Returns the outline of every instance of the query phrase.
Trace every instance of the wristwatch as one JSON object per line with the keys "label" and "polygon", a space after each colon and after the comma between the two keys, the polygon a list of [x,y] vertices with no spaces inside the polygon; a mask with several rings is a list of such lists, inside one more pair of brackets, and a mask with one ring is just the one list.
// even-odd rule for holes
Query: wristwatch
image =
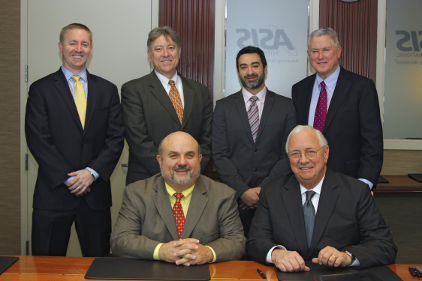
{"label": "wristwatch", "polygon": [[350,256],[351,258],[351,262],[350,266],[351,265],[356,261],[356,256],[355,256],[350,252],[346,250],[341,251],[343,252]]}

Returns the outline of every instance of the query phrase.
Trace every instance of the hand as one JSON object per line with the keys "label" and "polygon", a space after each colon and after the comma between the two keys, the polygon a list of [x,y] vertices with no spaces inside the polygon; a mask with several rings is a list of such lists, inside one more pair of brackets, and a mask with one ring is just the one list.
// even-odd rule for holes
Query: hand
{"label": "hand", "polygon": [[94,179],[92,175],[88,170],[84,169],[69,173],[68,174],[69,177],[74,177],[67,185],[67,186],[71,193],[76,195],[77,196],[81,196],[86,193],[91,191],[90,190],[90,185],[93,183]]}
{"label": "hand", "polygon": [[319,252],[318,258],[313,258],[312,261],[313,263],[317,263],[321,265],[326,265],[332,267],[345,267],[349,266],[352,262],[352,258],[347,254],[343,252],[341,252],[334,248],[329,246],[327,246]]}
{"label": "hand", "polygon": [[212,261],[213,259],[213,254],[210,248],[207,247],[201,244],[200,245],[198,240],[197,239],[198,243],[195,245],[195,249],[193,251],[190,247],[189,250],[181,250],[177,252],[177,256],[182,257],[180,260],[176,261],[177,266],[178,265],[183,265],[188,266],[193,265],[197,265],[208,263]]}
{"label": "hand", "polygon": [[261,187],[256,187],[254,188],[250,188],[243,193],[240,197],[244,205],[238,205],[243,209],[253,209],[257,207],[259,200],[259,196],[261,189]]}
{"label": "hand", "polygon": [[272,253],[271,254],[271,259],[275,266],[281,270],[283,272],[309,271],[311,269],[305,265],[305,261],[303,259],[296,251],[291,251],[279,249],[274,249]]}

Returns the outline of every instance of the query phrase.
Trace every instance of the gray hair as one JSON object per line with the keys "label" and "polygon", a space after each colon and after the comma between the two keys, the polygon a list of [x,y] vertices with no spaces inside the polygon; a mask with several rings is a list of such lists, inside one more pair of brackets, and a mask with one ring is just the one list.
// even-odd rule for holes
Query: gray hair
{"label": "gray hair", "polygon": [[333,30],[333,29],[325,27],[326,28],[322,28],[315,30],[309,35],[308,40],[308,50],[310,50],[310,42],[313,37],[319,37],[325,35],[329,35],[331,38],[331,42],[333,46],[334,46],[337,51],[340,46],[337,33]]}
{"label": "gray hair", "polygon": [[168,36],[177,44],[179,51],[180,49],[180,41],[177,33],[171,27],[167,26],[162,26],[164,27],[157,27],[153,29],[149,32],[147,43],[148,50],[151,54],[151,43],[160,36],[163,35],[167,40]]}
{"label": "gray hair", "polygon": [[319,141],[320,146],[323,147],[328,145],[328,143],[326,139],[320,131],[308,125],[297,125],[290,133],[287,138],[286,145],[285,144],[286,153],[288,153],[288,144],[291,136],[297,135],[299,133],[305,130],[309,130],[313,131],[317,134]]}

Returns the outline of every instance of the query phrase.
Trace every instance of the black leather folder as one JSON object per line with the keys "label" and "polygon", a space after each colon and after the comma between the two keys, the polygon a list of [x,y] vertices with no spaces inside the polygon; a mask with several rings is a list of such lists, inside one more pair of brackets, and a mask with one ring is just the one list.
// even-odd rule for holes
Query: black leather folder
{"label": "black leather folder", "polygon": [[16,261],[20,259],[17,257],[0,257],[0,275],[8,268],[16,262]]}
{"label": "black leather folder", "polygon": [[203,265],[183,266],[160,261],[115,258],[96,258],[91,265],[85,276],[86,279],[100,279],[123,280],[189,280],[197,280],[199,281],[211,279],[208,264]]}

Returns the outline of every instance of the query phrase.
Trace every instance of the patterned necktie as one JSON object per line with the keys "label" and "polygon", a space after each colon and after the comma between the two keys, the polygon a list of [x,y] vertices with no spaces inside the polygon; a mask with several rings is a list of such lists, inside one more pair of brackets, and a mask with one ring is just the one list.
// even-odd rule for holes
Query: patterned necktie
{"label": "patterned necktie", "polygon": [[313,127],[321,132],[323,132],[324,127],[327,114],[327,93],[325,87],[325,83],[324,81],[320,83],[321,87],[321,88],[319,97],[315,113],[314,122]]}
{"label": "patterned necktie", "polygon": [[72,76],[72,78],[75,82],[74,91],[76,107],[79,115],[82,126],[84,128],[86,116],[86,112],[87,102],[84,89],[80,81],[80,76]]}
{"label": "patterned necktie", "polygon": [[181,203],[180,202],[181,199],[184,195],[181,193],[174,193],[175,198],[176,196],[176,201],[173,207],[173,212],[175,219],[179,237],[179,239],[181,239],[183,231],[185,220],[185,218]]}
{"label": "patterned necktie", "polygon": [[177,115],[181,124],[182,124],[183,118],[183,108],[182,103],[179,92],[175,85],[175,83],[173,80],[169,80],[169,82],[168,82],[171,86],[171,88],[169,92],[169,96],[175,109]]}
{"label": "patterned necktie", "polygon": [[254,96],[253,96],[248,100],[251,101],[251,104],[249,108],[247,113],[248,115],[249,124],[250,124],[253,141],[256,142],[257,135],[259,127],[259,114],[258,107],[256,104],[257,100],[259,100],[258,97]]}
{"label": "patterned necktie", "polygon": [[308,247],[308,249],[311,243],[313,233],[315,218],[315,210],[311,200],[312,198],[315,194],[315,192],[311,190],[307,191],[306,192],[306,200],[303,206],[303,208],[305,224]]}

